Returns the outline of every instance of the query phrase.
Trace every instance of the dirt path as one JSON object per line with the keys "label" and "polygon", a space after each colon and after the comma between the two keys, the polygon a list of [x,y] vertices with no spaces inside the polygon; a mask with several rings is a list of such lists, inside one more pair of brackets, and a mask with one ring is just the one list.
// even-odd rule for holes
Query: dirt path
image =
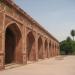
{"label": "dirt path", "polygon": [[41,60],[32,64],[30,64],[23,66],[17,67],[15,68],[2,71],[0,71],[0,75],[75,75],[75,56],[65,56],[63,57],[59,57],[53,58],[42,60]]}

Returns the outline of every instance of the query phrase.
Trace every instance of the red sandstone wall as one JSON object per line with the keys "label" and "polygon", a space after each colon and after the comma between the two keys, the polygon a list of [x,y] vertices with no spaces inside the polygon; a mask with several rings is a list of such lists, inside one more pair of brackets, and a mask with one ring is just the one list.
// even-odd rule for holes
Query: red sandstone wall
{"label": "red sandstone wall", "polygon": [[[33,22],[29,19],[21,13],[15,8],[10,5],[9,6],[5,4],[0,4],[0,69],[3,68],[4,68],[5,62],[5,32],[7,31],[5,31],[7,27],[14,23],[19,29],[21,33],[21,40],[20,38],[21,43],[17,44],[18,46],[16,50],[17,52],[17,57],[14,57],[17,59],[16,62],[22,64],[26,64],[27,62],[27,36],[29,32],[31,32],[35,40],[33,45],[32,43],[31,56],[30,55],[31,59],[36,60],[40,59],[39,58],[38,49],[38,40],[40,36],[42,40],[42,48],[40,52],[42,55],[40,57],[42,56],[42,58],[46,58],[46,57],[48,58],[59,55],[60,54],[59,51],[60,53],[59,48],[59,42],[51,36],[48,34],[47,33],[44,29],[40,28],[40,26],[37,26],[36,23]],[[47,40],[47,49],[45,49],[45,40]],[[15,28],[14,26],[13,31],[14,33]],[[17,33],[19,32],[17,32],[16,35],[18,35]],[[49,44],[50,42],[50,46]],[[34,51],[35,49],[35,53]]]}

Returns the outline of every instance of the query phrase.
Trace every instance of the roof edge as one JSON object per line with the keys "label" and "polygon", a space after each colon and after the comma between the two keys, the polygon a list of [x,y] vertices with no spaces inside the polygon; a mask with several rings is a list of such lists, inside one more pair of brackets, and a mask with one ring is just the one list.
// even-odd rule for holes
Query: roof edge
{"label": "roof edge", "polygon": [[51,35],[51,33],[50,33],[42,26],[30,16],[22,9],[16,4],[11,0],[4,0],[5,3],[7,3],[12,6],[16,9],[22,14],[26,17],[33,23],[35,24],[43,30],[51,37],[59,43],[59,42],[56,38]]}

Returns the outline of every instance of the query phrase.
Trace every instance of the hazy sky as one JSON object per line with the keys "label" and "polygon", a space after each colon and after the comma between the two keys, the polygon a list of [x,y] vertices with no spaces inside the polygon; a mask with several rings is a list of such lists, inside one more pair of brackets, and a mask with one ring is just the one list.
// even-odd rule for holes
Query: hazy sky
{"label": "hazy sky", "polygon": [[31,16],[38,22],[47,30],[60,41],[64,40],[64,38],[65,40],[67,36],[70,36],[70,31],[71,29],[75,29],[75,0],[15,0],[18,5],[23,9]]}

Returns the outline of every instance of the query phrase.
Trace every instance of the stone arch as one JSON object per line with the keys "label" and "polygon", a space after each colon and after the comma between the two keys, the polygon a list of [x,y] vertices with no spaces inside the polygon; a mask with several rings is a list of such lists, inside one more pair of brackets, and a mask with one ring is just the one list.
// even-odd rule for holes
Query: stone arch
{"label": "stone arch", "polygon": [[41,37],[39,37],[38,40],[38,58],[41,59],[43,58],[43,42]]}
{"label": "stone arch", "polygon": [[20,63],[22,58],[21,55],[22,51],[21,53],[22,43],[22,37],[21,32],[17,24],[16,23],[12,23],[8,25],[5,30],[5,64],[16,63]]}
{"label": "stone arch", "polygon": [[21,34],[22,34],[21,31],[20,25],[17,23],[13,21],[12,21],[8,23],[7,23],[5,27],[5,32],[6,30],[6,28],[11,25],[13,24],[17,24],[16,25],[18,28]]}
{"label": "stone arch", "polygon": [[27,60],[30,61],[36,60],[36,56],[35,47],[35,38],[32,31],[30,31],[27,35]]}
{"label": "stone arch", "polygon": [[48,57],[48,43],[46,39],[45,41],[45,55],[47,59]]}

